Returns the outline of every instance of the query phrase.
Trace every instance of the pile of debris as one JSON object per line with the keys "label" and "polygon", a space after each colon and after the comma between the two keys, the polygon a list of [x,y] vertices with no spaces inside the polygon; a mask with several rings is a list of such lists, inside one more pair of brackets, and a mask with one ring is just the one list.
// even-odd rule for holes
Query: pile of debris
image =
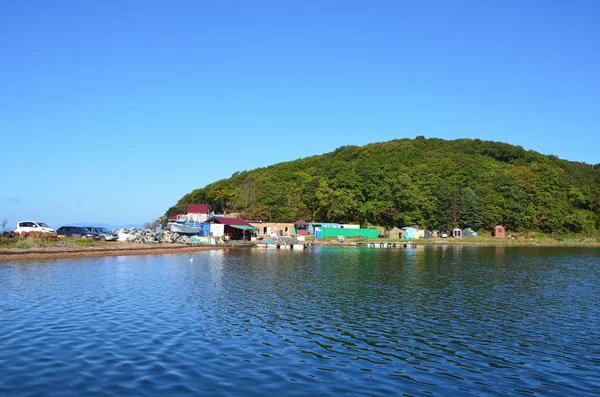
{"label": "pile of debris", "polygon": [[118,235],[118,241],[153,244],[164,243],[191,244],[190,237],[188,236],[166,230],[153,231],[149,230],[143,230],[133,228],[129,229],[121,229],[117,231]]}

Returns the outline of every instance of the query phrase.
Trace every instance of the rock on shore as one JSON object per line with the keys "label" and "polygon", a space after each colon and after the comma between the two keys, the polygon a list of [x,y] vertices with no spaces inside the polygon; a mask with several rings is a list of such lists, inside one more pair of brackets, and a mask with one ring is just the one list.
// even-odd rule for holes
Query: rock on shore
{"label": "rock on shore", "polygon": [[132,228],[130,229],[121,229],[117,231],[118,235],[118,241],[153,244],[164,243],[192,244],[189,236],[176,233],[166,230],[153,231],[149,230],[143,230]]}

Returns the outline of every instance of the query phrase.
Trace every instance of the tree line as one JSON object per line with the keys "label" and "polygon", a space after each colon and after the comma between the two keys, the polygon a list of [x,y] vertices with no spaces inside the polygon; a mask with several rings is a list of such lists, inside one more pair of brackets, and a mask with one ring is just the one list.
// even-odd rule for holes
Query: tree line
{"label": "tree line", "polygon": [[167,217],[183,211],[188,203],[207,203],[214,213],[239,213],[247,220],[291,222],[299,219],[382,226],[388,228],[417,224],[428,229],[446,230],[456,226],[487,230],[499,224],[513,231],[538,231],[548,233],[563,233],[568,232],[594,234],[600,229],[600,166],[568,161],[526,150],[521,147],[498,142],[464,139],[450,141],[418,137],[414,139],[403,139],[363,146],[343,146],[330,153],[291,161],[249,171],[237,172],[229,178],[217,181],[187,194],[165,213]]}

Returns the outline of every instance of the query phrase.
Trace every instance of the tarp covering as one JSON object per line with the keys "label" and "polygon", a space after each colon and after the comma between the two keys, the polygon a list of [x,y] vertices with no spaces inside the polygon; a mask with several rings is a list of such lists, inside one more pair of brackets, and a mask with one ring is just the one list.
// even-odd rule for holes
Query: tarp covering
{"label": "tarp covering", "polygon": [[252,226],[242,225],[230,225],[231,227],[240,229],[245,230],[260,230],[257,228]]}

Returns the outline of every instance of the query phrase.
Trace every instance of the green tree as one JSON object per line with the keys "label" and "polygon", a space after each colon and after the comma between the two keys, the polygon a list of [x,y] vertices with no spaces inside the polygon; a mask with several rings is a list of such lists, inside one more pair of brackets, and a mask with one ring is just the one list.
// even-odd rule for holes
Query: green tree
{"label": "green tree", "polygon": [[480,229],[483,225],[481,202],[480,198],[474,190],[467,186],[464,190],[460,203],[460,223],[462,227],[470,227],[476,230]]}

